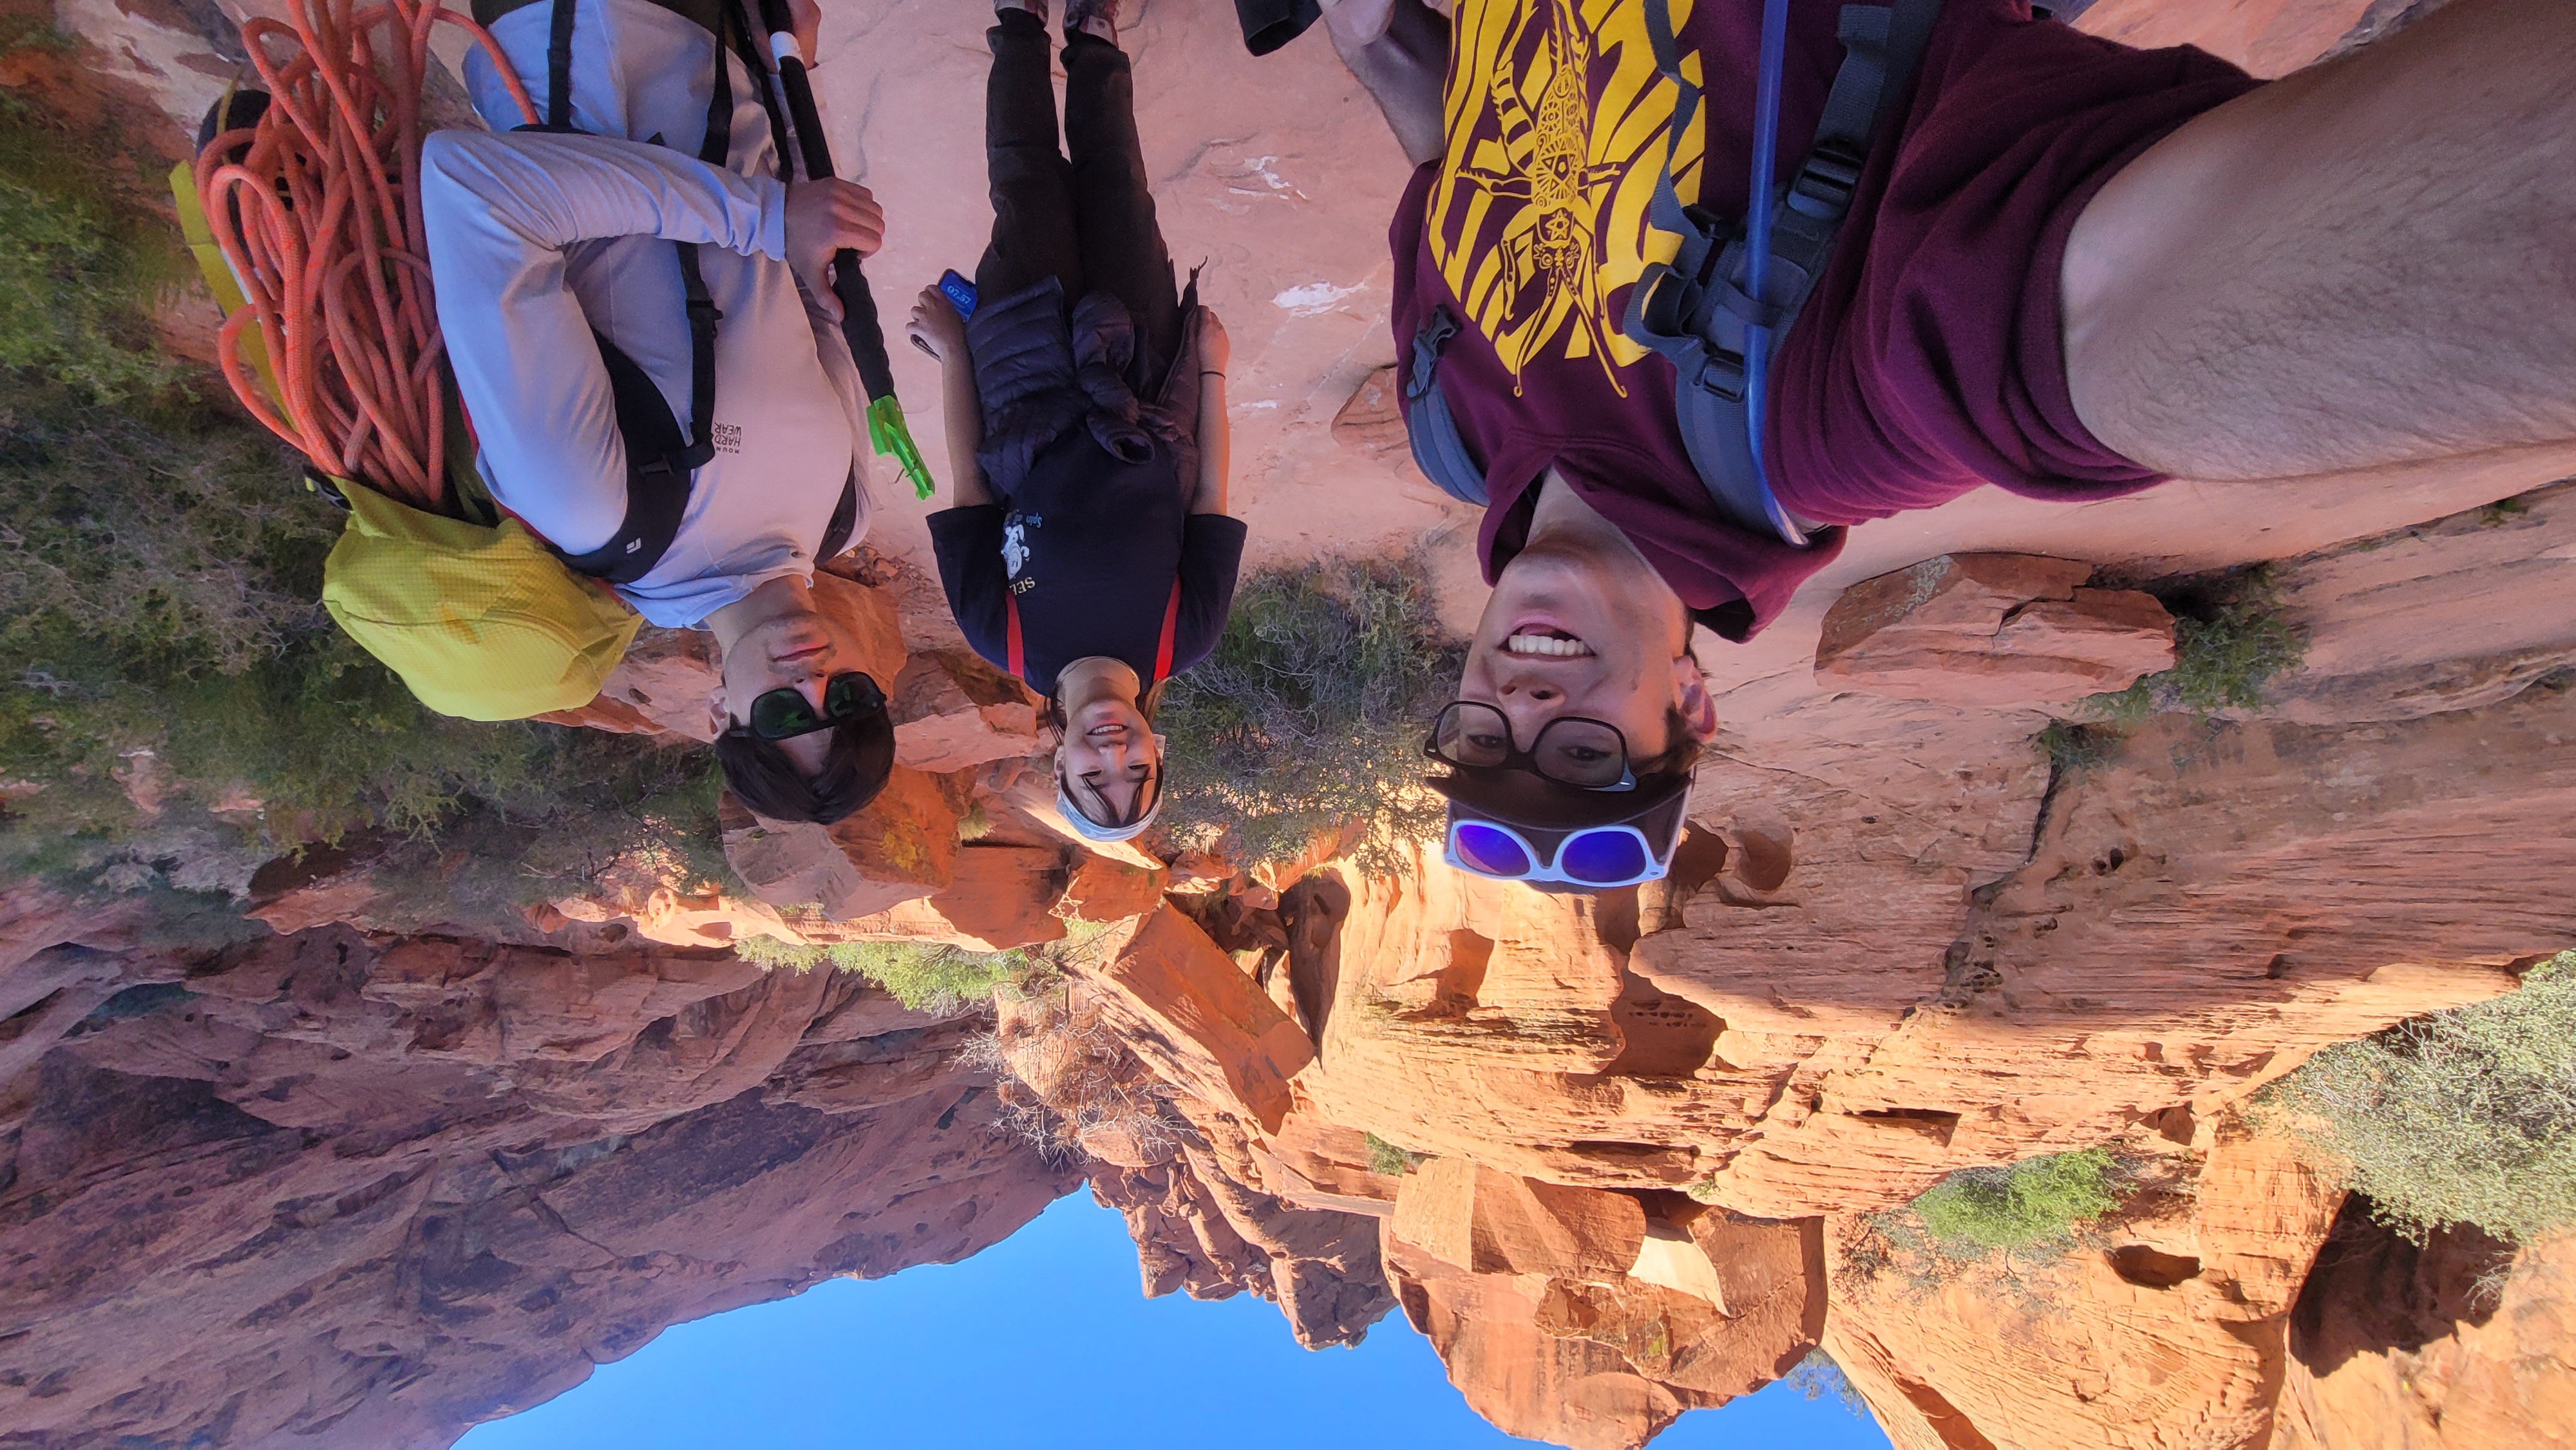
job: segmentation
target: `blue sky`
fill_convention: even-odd
[[[1426,1343],[1394,1312],[1356,1349],[1310,1353],[1295,1346],[1276,1307],[1245,1295],[1218,1303],[1141,1297],[1133,1248],[1118,1217],[1076,1192],[1007,1241],[957,1266],[923,1266],[877,1282],[831,1280],[797,1297],[679,1325],[551,1403],[468,1432],[461,1450],[707,1450],[711,1447],[1025,1446],[1094,1447],[1223,1445],[1228,1450],[1337,1450],[1520,1446],[1470,1412]],[[1721,1409],[1689,1413],[1655,1443],[1656,1450],[1886,1450],[1885,1435],[1835,1402],[1776,1385]]]

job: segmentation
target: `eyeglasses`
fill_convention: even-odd
[[[1544,852],[1519,830],[1501,823],[1481,820],[1452,820],[1443,859],[1451,866],[1489,879],[1559,883],[1597,889],[1621,887],[1661,878],[1668,873],[1680,839],[1682,814],[1676,811],[1668,839],[1659,848],[1637,826],[1624,824],[1581,828],[1564,834],[1551,852]]]
[[[776,742],[828,729],[846,720],[884,709],[886,699],[877,683],[864,672],[848,672],[832,676],[825,686],[822,711],[819,716],[801,689],[789,685],[761,693],[752,700],[748,714],[749,731],[761,740]]]
[[[1544,724],[1528,752],[1515,747],[1509,720],[1499,708],[1479,702],[1457,701],[1443,708],[1423,746],[1426,755],[1454,766],[1474,768],[1523,768],[1560,783],[1593,790],[1632,790],[1636,784],[1621,731],[1606,722],[1582,717],[1560,717]]]

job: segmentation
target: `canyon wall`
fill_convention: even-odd
[[[973,1024],[925,1019],[845,974],[765,972],[727,956],[656,948],[592,954],[432,938],[384,939],[333,926],[205,953],[140,947],[113,925],[68,921],[40,892],[8,894],[0,980],[0,1175],[0,1443],[58,1450],[133,1444],[443,1446],[473,1423],[550,1398],[679,1321],[792,1294],[831,1274],[873,1277],[969,1255],[1005,1237],[1079,1180],[997,1125],[994,1084],[955,1060]]]

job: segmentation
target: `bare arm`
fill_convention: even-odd
[[[1201,370],[1197,433],[1200,457],[1199,475],[1189,512],[1201,514],[1229,514],[1230,433],[1227,406],[1227,369],[1230,364],[1230,342],[1222,324],[1213,312],[1203,307],[1199,310],[1199,366]]]
[[[2576,172],[2576,28],[2565,0],[2458,0],[2389,38],[2246,94],[2193,120],[2120,171],[2079,215],[2062,268],[2068,379],[2076,413],[2103,443],[2149,468],[2199,480],[2285,479],[2528,449],[2534,484],[2576,466]]]
[[[964,321],[938,287],[925,287],[917,298],[906,332],[912,341],[932,353],[941,363],[943,429],[949,452],[953,508],[987,505],[997,502],[976,460],[982,439],[981,403],[966,342]]]
[[[1326,26],[1345,65],[1376,98],[1409,162],[1418,167],[1443,153],[1443,89],[1450,42],[1449,22],[1419,0],[1321,0]]]

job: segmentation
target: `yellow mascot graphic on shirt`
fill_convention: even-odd
[[[1674,252],[1678,240],[1650,230],[1646,214],[1663,161],[1675,90],[1654,68],[1641,0],[1459,0],[1446,96],[1448,143],[1430,199],[1428,227],[1433,259],[1467,314],[1466,322],[1490,341],[1519,388],[1525,368],[1550,357],[1597,360],[1612,388],[1625,397],[1621,371],[1648,353],[1623,335],[1610,295]],[[1675,158],[1676,190],[1686,202],[1697,195],[1702,142],[1692,135]],[[1674,0],[1675,28],[1686,27],[1690,6]],[[1685,51],[1685,72],[1697,72],[1700,58]]]

